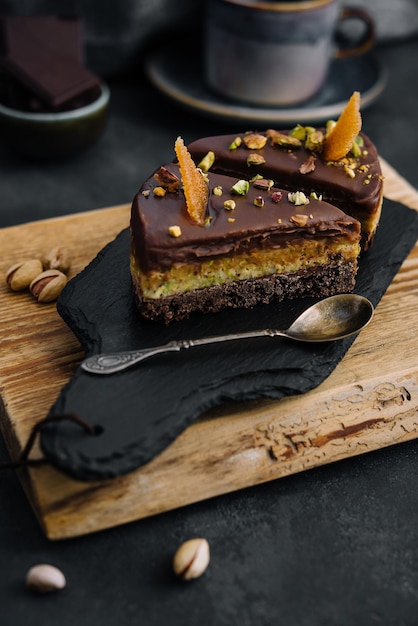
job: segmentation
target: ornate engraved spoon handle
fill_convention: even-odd
[[[286,336],[285,332],[272,329],[260,330],[234,334],[215,336],[192,340],[185,340],[173,341],[161,346],[145,349],[94,355],[86,359],[81,363],[81,367],[88,372],[98,374],[112,374],[123,370],[133,366],[140,362],[158,354],[185,349],[197,346],[208,344],[220,343],[228,341],[265,336]]]

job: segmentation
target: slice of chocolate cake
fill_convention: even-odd
[[[133,200],[131,220],[131,273],[139,309],[145,317],[166,322],[186,318],[193,312],[216,312],[227,307],[251,307],[257,304],[304,296],[324,296],[353,290],[360,247],[360,223],[326,201],[309,196],[295,186],[291,192],[274,187],[271,180],[257,176],[251,181],[209,172],[208,176],[204,219],[200,225],[190,217],[183,188],[184,171],[175,164],[166,164],[145,182]],[[227,145],[225,154],[231,155]],[[232,171],[225,161],[225,169]]]
[[[298,126],[292,130],[282,131],[269,130],[261,133],[250,133],[235,135],[225,135],[203,138],[189,144],[188,148],[192,157],[198,165],[209,152],[213,161],[209,171],[230,175],[248,178],[258,175],[273,180],[278,187],[289,190],[300,190],[309,196],[313,192],[361,222],[362,228],[362,245],[365,250],[370,246],[380,218],[383,188],[382,175],[376,148],[370,139],[364,134],[360,133],[349,151],[341,158],[332,161],[326,160],[322,149],[329,129]]]

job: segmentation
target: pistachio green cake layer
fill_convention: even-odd
[[[304,241],[302,246],[295,243],[284,248],[257,250],[235,256],[221,256],[197,263],[177,264],[164,271],[152,271],[145,273],[141,271],[133,255],[131,255],[131,271],[138,294],[142,298],[155,300],[210,287],[214,285],[225,285],[236,281],[256,279],[263,277],[286,274],[293,274],[317,267],[353,262],[357,263],[357,257],[360,251],[360,245],[349,242],[344,238],[335,237],[331,243],[327,237]]]

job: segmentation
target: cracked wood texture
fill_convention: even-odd
[[[404,263],[377,308],[373,322],[361,333],[337,368],[319,387],[304,395],[273,401],[258,401],[207,413],[180,435],[176,441],[150,463],[126,476],[103,482],[79,483],[47,465],[18,470],[22,484],[47,536],[52,540],[81,535],[149,516],[184,505],[418,437],[418,337],[416,330],[418,323],[418,249],[417,245]],[[12,459],[16,459],[26,442],[33,425],[43,418],[83,357],[81,346],[58,315],[54,305],[39,305],[29,293],[12,293],[3,280],[0,290],[2,316],[0,366],[0,425]],[[129,223],[130,206],[124,205],[97,211],[7,228],[0,231],[3,276],[12,263],[41,255],[55,244],[70,248],[73,262],[71,274],[76,274]],[[418,193],[384,161],[385,196],[418,209]],[[35,447],[31,457],[40,457],[40,451]]]

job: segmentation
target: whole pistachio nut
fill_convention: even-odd
[[[184,580],[190,580],[201,576],[208,567],[210,559],[210,550],[208,541],[203,538],[194,538],[183,543],[177,550],[174,556],[173,563],[173,568],[176,575]]]
[[[28,288],[33,279],[43,270],[42,263],[39,259],[32,259],[27,261],[14,264],[7,271],[6,276],[6,280],[10,287],[14,291],[22,291]]]
[[[44,270],[51,269],[56,269],[64,273],[68,273],[71,264],[68,250],[62,247],[56,246],[49,251],[42,259],[43,267]]]
[[[47,564],[40,564],[32,567],[28,572],[26,576],[26,584],[28,588],[39,593],[46,593],[63,589],[66,585],[66,580],[64,574],[57,567]]]
[[[51,269],[42,272],[34,278],[29,287],[31,292],[38,301],[44,303],[48,303],[57,300],[67,282],[67,276],[62,272],[55,269]]]

